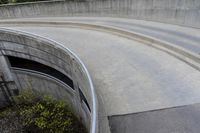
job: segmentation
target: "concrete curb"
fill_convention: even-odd
[[[15,25],[16,26],[28,25],[47,26],[66,27],[80,28],[83,29],[95,30],[109,33],[123,37],[141,42],[146,45],[150,46],[165,52],[183,61],[194,68],[200,71],[200,55],[194,53],[181,47],[177,46],[173,44],[156,38],[143,34],[126,30],[121,28],[112,27],[112,26],[99,25],[88,23],[77,22],[69,21],[50,21],[52,22],[44,21],[0,21],[0,25],[3,26]]]

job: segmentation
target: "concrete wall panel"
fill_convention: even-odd
[[[156,21],[175,24],[187,26],[192,27],[200,28],[200,0],[91,0],[93,1],[77,2],[56,1],[50,2],[27,3],[23,4],[9,5],[0,6],[0,19],[31,17],[44,17],[65,16],[89,16],[120,17],[126,17],[130,18],[147,20]]]

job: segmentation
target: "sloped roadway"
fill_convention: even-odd
[[[108,132],[109,128],[110,128],[113,133],[199,133],[200,127],[200,101],[200,72],[191,66],[169,54],[139,42],[108,33],[92,30],[82,29],[70,27],[44,26],[40,27],[32,25],[15,26],[5,27],[8,28],[23,31],[49,38],[63,44],[77,54],[87,67],[92,77],[99,101],[99,118],[100,132]],[[111,127],[107,127],[108,122]],[[198,40],[199,38],[195,36]]]

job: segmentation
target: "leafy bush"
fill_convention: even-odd
[[[65,102],[56,100],[54,99],[50,96],[42,96],[37,94],[30,90],[25,90],[18,96],[14,97],[17,106],[13,107],[15,109],[16,115],[20,117],[20,121],[23,126],[23,130],[26,132],[31,133],[86,133],[86,131],[82,124],[79,121],[71,111]],[[4,115],[8,112],[12,110],[10,110],[5,113],[0,113]]]

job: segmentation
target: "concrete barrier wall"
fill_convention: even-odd
[[[91,133],[98,133],[97,105],[97,101],[95,92],[93,86],[92,81],[87,70],[84,65],[78,57],[68,49],[57,43],[51,40],[48,40],[37,36],[10,30],[6,29],[0,29],[0,52],[5,58],[8,56],[20,57],[20,58],[32,60],[53,68],[67,76],[73,81],[74,89],[65,84],[61,81],[47,74],[42,73],[30,70],[23,69],[10,67],[10,72],[12,76],[18,87],[23,89],[28,88],[32,88],[44,93],[44,92],[52,95],[57,98],[66,98],[71,105],[77,115],[81,118],[83,122]],[[88,106],[80,96],[80,89],[86,99]],[[5,74],[9,75],[7,69]],[[10,66],[8,62],[8,67]],[[4,65],[3,69],[6,67]]]
[[[200,0],[101,0],[89,0],[91,1],[79,2],[67,2],[61,1],[47,2],[29,3],[12,5],[8,5],[0,6],[0,19],[15,18],[40,17],[64,16],[87,16],[120,17],[126,17],[130,18],[147,20],[156,21],[175,24],[187,26],[192,27],[200,28]]]

